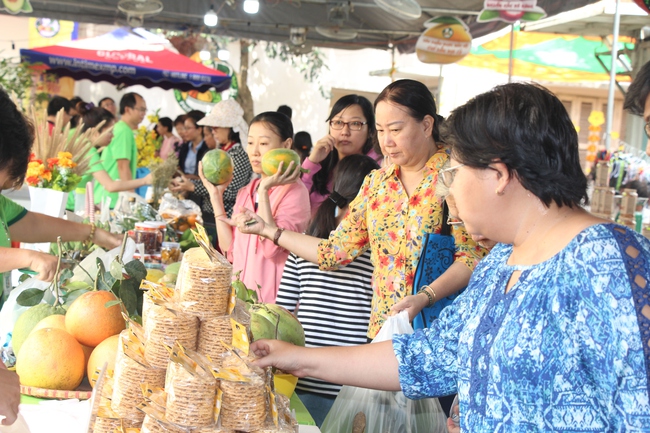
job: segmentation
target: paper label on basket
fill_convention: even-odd
[[[228,299],[227,313],[228,315],[232,314],[235,308],[237,299],[236,292],[236,291],[232,284],[231,284],[230,288],[229,301]]]
[[[221,389],[217,389],[215,404],[214,413],[214,418],[215,424],[218,420],[220,415],[222,404],[223,396],[223,392]]]
[[[246,327],[235,320],[231,318],[230,320],[232,329],[232,343],[233,347],[241,352],[244,356],[248,356],[249,352],[250,344]]]
[[[278,426],[278,418],[279,418],[277,406],[276,401],[275,394],[271,389],[270,385],[266,385],[267,392],[269,397],[269,405],[272,418],[273,422],[276,427]]]

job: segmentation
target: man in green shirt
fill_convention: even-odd
[[[109,145],[103,150],[101,158],[102,166],[113,180],[130,180],[134,178],[137,166],[137,149],[134,134],[139,125],[144,119],[147,109],[144,99],[138,94],[130,92],[121,97],[120,107],[121,120],[115,124],[113,131],[113,138]],[[111,198],[110,207],[114,208],[119,193],[109,193],[96,181],[94,189],[95,204],[101,204],[106,196]]]

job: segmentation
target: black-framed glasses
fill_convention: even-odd
[[[341,130],[347,125],[350,131],[360,131],[367,122],[356,121],[346,122],[339,120],[331,120],[329,123],[331,128],[335,130]]]
[[[449,188],[453,182],[457,169],[461,167],[465,166],[465,164],[460,164],[455,166],[444,169],[439,172],[439,179],[445,187]]]
[[[647,122],[644,127],[645,133],[648,139],[649,138],[650,140],[650,122]]]

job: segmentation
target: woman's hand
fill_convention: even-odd
[[[20,387],[18,375],[14,372],[9,371],[7,369],[2,361],[0,361],[0,416],[6,417],[4,420],[0,420],[0,424],[5,425],[11,425],[16,421],[19,409],[20,397]]]
[[[193,192],[195,188],[194,184],[190,181],[186,175],[184,175],[173,179],[172,180],[169,187],[172,192],[176,193],[189,192]]]
[[[264,229],[269,226],[260,216],[248,209],[244,208],[241,212],[236,215],[233,215],[231,219],[221,218],[219,219],[238,229],[241,233],[264,236]]]
[[[307,373],[299,362],[301,358],[300,353],[308,349],[285,342],[277,340],[263,340],[254,341],[249,349],[259,358],[252,362],[262,368],[273,366],[283,371],[298,377],[304,377]]]
[[[278,166],[278,170],[274,175],[263,178],[260,182],[259,189],[263,191],[267,191],[273,187],[293,183],[300,177],[301,173],[300,167],[296,166],[292,160],[286,170],[282,171],[284,163],[281,161]]]
[[[408,312],[409,316],[409,320],[413,320],[420,312],[424,308],[428,306],[429,298],[424,294],[420,294],[416,295],[409,295],[394,305],[391,309],[391,315],[397,314],[404,310]]]
[[[332,136],[328,134],[315,143],[312,149],[308,158],[312,162],[318,164],[324,160],[335,147],[336,139]]]
[[[28,254],[29,260],[28,267],[36,273],[35,278],[45,282],[49,282],[53,280],[55,275],[58,261],[57,257],[52,255],[36,251],[26,250],[21,250]]]
[[[95,233],[93,238],[93,242],[97,245],[107,250],[110,250],[120,246],[122,243],[122,237],[99,228],[96,228]]]
[[[153,182],[153,177],[152,173],[148,173],[144,178],[142,178],[143,183],[144,181],[144,185],[151,185]]]
[[[228,187],[232,181],[232,177],[224,183],[219,185],[215,185],[206,179],[203,173],[202,166],[202,162],[199,162],[199,168],[198,170],[200,179],[211,197],[215,196],[222,197],[224,192]]]

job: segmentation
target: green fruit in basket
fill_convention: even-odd
[[[231,180],[233,176],[234,167],[233,162],[229,154],[225,151],[218,149],[213,149],[206,153],[201,160],[203,174],[208,181],[215,185],[221,185]]]
[[[262,304],[253,304],[250,309],[251,317],[251,332],[253,336],[253,340],[266,339],[276,339],[291,343],[298,346],[305,346],[305,336],[303,327],[293,314],[281,306],[274,304]]]
[[[181,263],[182,262],[177,262],[167,265],[167,267],[165,269],[165,274],[178,274],[180,269]]]
[[[15,354],[17,355],[22,345],[38,322],[45,318],[55,314],[65,315],[66,312],[64,308],[60,306],[54,307],[48,304],[42,303],[29,308],[19,316],[14,326],[12,337],[12,346]]]

